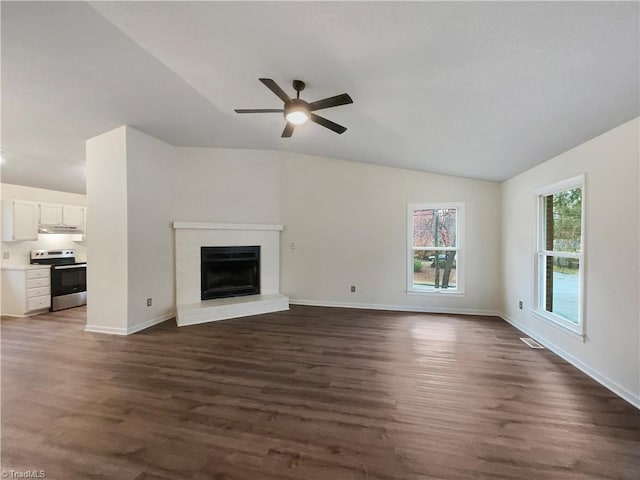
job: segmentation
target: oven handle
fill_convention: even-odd
[[[86,268],[86,264],[78,264],[74,265],[56,266],[54,266],[55,271],[56,270],[70,269],[77,268]]]

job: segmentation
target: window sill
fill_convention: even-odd
[[[579,338],[583,343],[585,340],[585,334],[583,330],[583,325],[576,325],[569,322],[560,321],[553,317],[545,314],[539,310],[531,309],[531,313],[536,317],[543,320],[552,326],[563,332],[568,334],[576,338]]]
[[[410,289],[406,291],[406,295],[415,295],[438,296],[448,296],[461,297],[465,295],[464,291],[456,290],[435,290],[437,289],[430,290],[426,290]]]

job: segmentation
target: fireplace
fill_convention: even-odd
[[[260,294],[260,246],[233,246],[229,247],[201,247],[201,300]]]
[[[222,320],[289,310],[289,299],[280,293],[280,236],[283,229],[283,225],[207,223],[181,222],[176,221],[172,224],[175,232],[176,303],[176,323],[180,327]],[[203,246],[205,251],[212,247],[212,253],[231,253],[222,249],[217,252],[214,246],[227,248],[231,246],[253,246],[253,254],[260,257],[256,262],[255,279],[259,287],[254,289],[256,293],[204,301],[203,290],[219,288],[214,281],[209,285],[202,286],[203,271],[203,257],[207,263],[207,255],[203,256]],[[208,276],[210,266],[215,273],[215,260],[211,265],[207,264],[204,279]]]

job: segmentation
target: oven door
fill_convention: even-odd
[[[51,293],[52,297],[67,295],[86,291],[86,264],[82,264],[80,265],[71,265],[53,266],[51,274]]]

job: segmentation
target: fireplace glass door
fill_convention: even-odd
[[[260,294],[260,246],[234,246],[232,247],[201,247],[201,300],[248,295]]]

